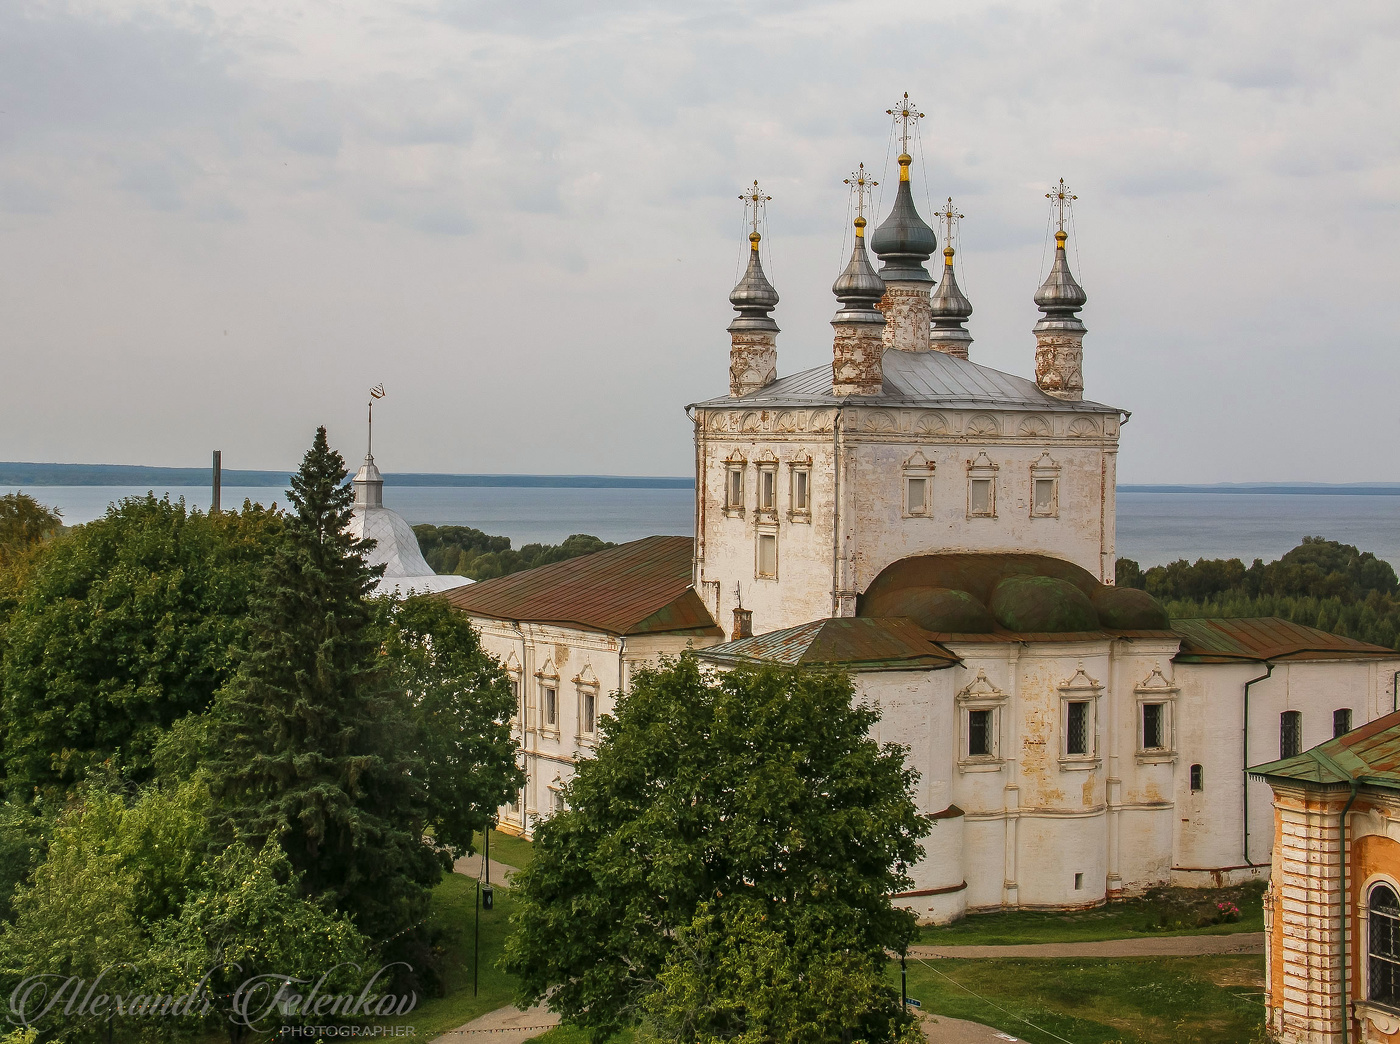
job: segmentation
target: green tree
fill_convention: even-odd
[[[489,535],[471,527],[421,524],[413,527],[420,548],[430,566],[437,572],[468,576],[476,580],[489,579],[618,546],[587,534],[571,535],[558,545],[530,543],[514,551],[509,538]]]
[[[598,1041],[638,1019],[667,972],[676,980],[670,996],[734,997],[734,987],[718,980],[686,987],[685,977],[714,976],[723,962],[691,967],[676,955],[677,941],[688,929],[705,949],[741,953],[754,942],[735,932],[738,925],[764,924],[761,944],[778,955],[810,956],[826,941],[838,939],[856,967],[871,966],[910,940],[914,915],[891,905],[891,894],[909,886],[906,869],[922,856],[918,840],[930,831],[910,796],[916,775],[905,767],[903,749],[868,739],[879,713],[854,701],[853,685],[845,675],[768,667],[709,678],[691,653],[658,669],[640,671],[613,716],[603,718],[597,758],[581,761],[565,793],[569,807],[538,825],[532,863],[512,880],[518,912],[503,964],[521,979],[522,1002],[543,999]],[[727,1040],[753,1028],[742,1011],[725,1030]],[[674,1004],[662,999],[652,1016],[674,1019]],[[839,1026],[846,1015],[827,1009],[828,1022]],[[704,1004],[695,1005],[696,1026],[707,1018]],[[864,1011],[879,1011],[882,1003],[873,995]],[[815,991],[798,1005],[821,1004]],[[716,930],[729,941],[707,942]]]
[[[393,667],[383,654],[385,633],[367,596],[383,569],[365,564],[366,543],[348,533],[352,498],[342,457],[328,446],[324,428],[319,428],[289,491],[290,509],[282,538],[253,598],[247,639],[238,653],[238,668],[218,696],[215,753],[207,765],[216,802],[216,833],[224,841],[240,840],[260,851],[270,838],[279,841],[306,895],[328,897],[376,942],[401,933],[425,917],[429,889],[441,875],[439,860],[422,838],[430,810],[423,761],[411,750],[417,731],[410,702],[393,684]]]
[[[472,850],[473,838],[525,781],[515,762],[515,744],[508,724],[516,705],[508,677],[498,662],[483,651],[478,635],[467,617],[439,598],[419,596],[387,605],[392,622],[385,650],[396,671],[395,684],[412,701],[417,725],[416,749],[423,762],[423,774],[429,806],[427,814],[446,869],[453,858]]]
[[[61,512],[41,504],[33,497],[21,491],[0,496],[0,568],[8,566],[19,556],[46,538],[52,536],[61,526]]]
[[[152,750],[160,734],[179,718],[205,710],[231,671],[230,649],[243,633],[250,591],[276,543],[280,523],[275,513],[247,504],[242,512],[206,515],[149,495],[111,507],[105,516],[43,546],[30,559],[0,629],[0,765],[6,792],[27,802],[37,789],[69,788],[102,762],[113,761],[130,780],[140,783],[152,778]]]

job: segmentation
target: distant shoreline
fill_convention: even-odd
[[[211,482],[211,469],[127,465],[0,462],[0,486],[208,486]],[[693,478],[681,476],[537,475],[502,474],[385,473],[384,478],[390,485],[428,487],[694,489]],[[1218,483],[1210,484],[1128,484],[1117,486],[1118,493],[1166,493],[1347,496],[1400,496],[1400,483]],[[223,469],[222,482],[227,487],[285,487],[291,478],[291,472]]]

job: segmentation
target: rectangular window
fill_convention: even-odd
[[[794,469],[791,473],[791,505],[794,512],[805,513],[810,511],[810,493],[809,489],[810,473],[806,468],[801,469]]]
[[[1083,873],[1074,873],[1074,890],[1082,890],[1083,886]]]
[[[1033,484],[1033,514],[1040,516],[1053,516],[1056,512],[1056,486],[1057,480],[1052,478],[1035,478]]]
[[[513,700],[515,707],[515,715],[518,720],[523,722],[523,709],[521,702],[520,682],[518,678],[511,677],[510,684]]]
[[[545,686],[543,690],[543,701],[542,714],[545,725],[554,727],[557,723],[557,691],[555,687]]]
[[[1348,708],[1334,710],[1334,738],[1340,737],[1351,731],[1352,725],[1352,711]]]
[[[1081,756],[1090,754],[1089,741],[1089,703],[1085,701],[1076,701],[1067,703],[1066,740],[1066,753],[1073,756]]]
[[[1142,748],[1147,749],[1161,749],[1166,747],[1165,736],[1165,722],[1164,705],[1159,703],[1143,703],[1142,708]]]
[[[922,515],[928,513],[928,479],[921,477],[910,477],[905,479],[906,491],[906,512],[910,515]]]
[[[776,510],[776,466],[759,467],[759,510],[770,514]]]
[[[971,479],[970,484],[970,505],[969,514],[973,516],[990,517],[994,516],[994,505],[992,479]]]
[[[1201,764],[1194,764],[1190,766],[1190,788],[1192,792],[1198,792],[1203,791],[1203,769]]]
[[[586,736],[595,733],[596,721],[596,694],[590,691],[584,691],[581,697],[581,730]]]
[[[726,510],[738,512],[742,512],[744,505],[744,474],[742,466],[730,466],[727,473],[726,500]]]
[[[1302,750],[1301,712],[1295,711],[1286,711],[1281,714],[1280,725],[1280,758],[1288,758],[1300,754]]]
[[[988,708],[968,711],[968,756],[973,757],[990,757],[993,753],[992,734],[993,712]]]
[[[566,810],[566,804],[564,796],[561,791],[550,789],[551,811],[557,813],[562,812]]]
[[[777,538],[775,534],[761,534],[757,535],[757,576],[765,578],[777,578]]]

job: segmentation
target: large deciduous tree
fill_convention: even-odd
[[[582,761],[566,791],[568,808],[538,825],[533,863],[512,880],[519,911],[505,961],[522,982],[522,1002],[542,999],[598,1040],[645,1017],[676,1040],[811,1039],[802,1028],[820,1024],[884,1041],[898,1034],[905,1018],[879,974],[886,949],[901,949],[912,935],[913,915],[892,905],[890,895],[908,886],[907,870],[921,855],[919,840],[929,829],[910,795],[915,779],[897,745],[879,746],[868,737],[878,712],[854,701],[853,686],[845,675],[768,667],[708,678],[692,653],[658,669],[640,671],[612,717],[604,718],[597,758]],[[813,973],[789,982],[788,974],[809,964]]]

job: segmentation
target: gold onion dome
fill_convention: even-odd
[[[741,279],[729,296],[732,305],[739,314],[731,323],[727,330],[768,330],[777,332],[779,328],[769,314],[779,302],[779,297],[775,289],[767,279],[762,267],[759,250],[760,234],[756,230],[750,234],[751,248],[747,267]]]
[[[1074,279],[1068,264],[1065,246],[1067,235],[1062,229],[1056,232],[1056,250],[1054,263],[1049,274],[1034,296],[1034,301],[1044,315],[1036,325],[1034,330],[1068,329],[1082,331],[1086,328],[1076,313],[1087,303],[1087,294]]]
[[[933,282],[924,264],[936,250],[936,234],[918,213],[912,197],[910,177],[911,157],[906,153],[899,156],[900,178],[896,197],[892,210],[883,223],[872,234],[871,247],[882,262],[880,274],[886,282]]]
[[[836,316],[836,321],[867,321],[884,322],[883,317],[875,306],[885,292],[885,281],[876,273],[870,261],[866,250],[864,232],[867,222],[863,216],[858,216],[854,222],[856,233],[852,255],[845,269],[832,286],[832,290],[842,305]]]

